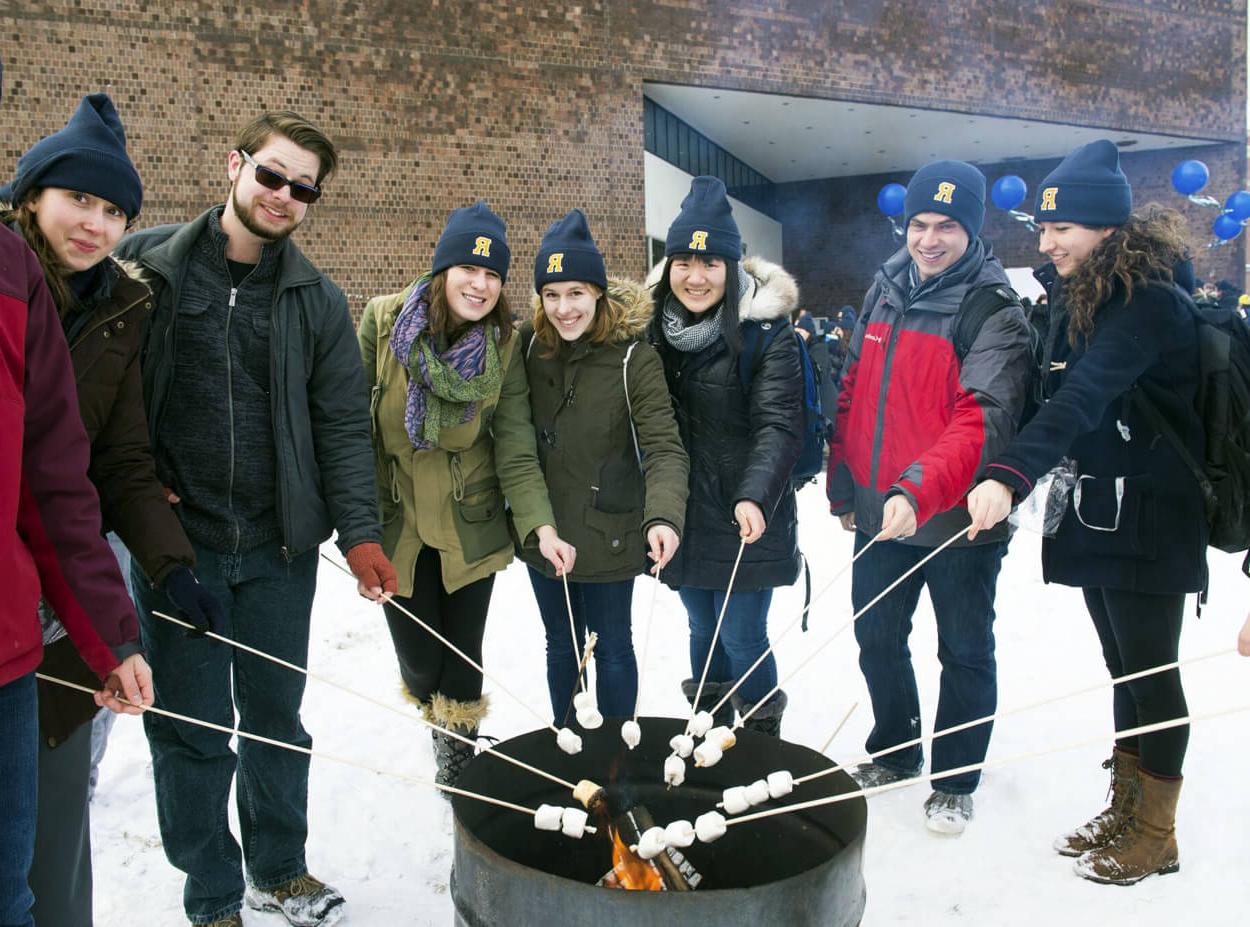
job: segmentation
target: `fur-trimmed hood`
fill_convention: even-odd
[[[617,324],[607,340],[611,343],[619,343],[639,339],[650,322],[653,314],[653,305],[650,290],[637,282],[626,278],[608,276],[608,299],[619,308]],[[534,320],[544,312],[539,294],[534,294],[530,300]]]
[[[760,321],[787,318],[799,304],[799,291],[797,280],[779,265],[757,256],[749,256],[743,259],[741,266],[754,282],[752,290],[741,299],[739,305],[739,319]],[[645,285],[650,293],[659,282],[667,261],[661,261],[653,267],[647,276]]]

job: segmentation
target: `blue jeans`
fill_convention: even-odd
[[[1004,543],[948,548],[935,556],[854,623],[860,650],[860,664],[874,709],[874,726],[866,742],[867,752],[877,752],[921,735],[921,710],[908,640],[922,587],[927,586],[936,617],[941,678],[935,726],[936,731],[994,713],[997,697],[993,606],[996,580],[1008,544]],[[852,600],[856,613],[933,549],[881,541],[865,553],[853,567]],[[993,723],[987,723],[932,741],[932,769],[933,773],[985,761]],[[881,757],[875,762],[890,769],[909,771],[922,767],[924,756],[920,744]],[[934,788],[951,793],[971,794],[980,782],[979,770],[935,781]],[[857,531],[854,547],[858,553],[869,537]]]
[[[145,713],[144,722],[153,757],[158,817],[167,858],[185,874],[184,907],[191,924],[206,924],[240,910],[244,888],[242,862],[253,884],[268,890],[306,873],[308,756],[241,738],[236,757],[227,734]],[[188,637],[184,629],[152,615],[154,610],[177,615],[171,603],[136,573],[134,584],[143,642],[154,676],[156,706],[231,728],[238,704],[240,730],[304,747],[313,745],[298,716],[306,677],[217,641]],[[228,614],[228,637],[300,666],[306,666],[311,612],[318,562],[315,548],[287,562],[275,542],[239,555],[219,553],[195,544],[197,580],[216,597]],[[236,773],[242,849],[229,830],[227,805],[231,782]]]
[[[578,653],[583,649],[587,630],[596,632],[598,639],[593,656],[596,673],[596,691],[599,710],[607,717],[632,717],[637,697],[638,671],[632,642],[631,609],[634,578],[618,582],[598,583],[569,582],[569,592],[578,639]],[[577,673],[578,659],[574,650],[562,580],[547,578],[530,567],[529,575],[546,632],[547,676],[553,715],[557,726],[562,724],[578,681]]]
[[[0,687],[0,806],[3,810],[0,814],[0,927],[32,927],[31,908],[34,900],[27,879],[33,857],[36,827],[38,770],[37,753],[38,738],[36,682],[33,672]]]
[[[735,591],[730,595],[728,606],[708,671],[707,680],[713,682],[737,682],[768,647],[767,618],[772,596],[771,588],[755,591]],[[721,609],[725,601],[725,591],[683,587],[677,590],[687,611],[690,630],[689,648],[692,677],[697,683],[702,674]],[[753,705],[769,693],[777,684],[776,661],[770,653],[737,691],[736,695]]]

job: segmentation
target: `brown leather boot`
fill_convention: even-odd
[[[1089,821],[1057,838],[1052,845],[1061,856],[1076,857],[1106,845],[1119,833],[1128,817],[1135,809],[1139,792],[1137,785],[1139,762],[1138,755],[1116,747],[1111,757],[1102,764],[1103,769],[1111,769],[1111,782],[1109,788],[1109,806]]]
[[[1176,808],[1182,784],[1182,778],[1167,779],[1157,777],[1144,770],[1139,770],[1140,796],[1137,807],[1120,833],[1107,845],[1084,854],[1074,864],[1075,872],[1084,878],[1104,884],[1131,885],[1153,874],[1169,874],[1179,870],[1179,860],[1174,828]]]

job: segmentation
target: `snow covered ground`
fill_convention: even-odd
[[[1109,742],[1003,766],[987,773],[976,796],[976,817],[962,839],[939,838],[924,829],[921,806],[929,791],[924,785],[871,799],[864,865],[868,894],[865,924],[1074,925],[1244,924],[1250,921],[1250,712],[1194,725],[1179,816],[1180,873],[1124,889],[1094,885],[1072,875],[1071,863],[1050,851],[1051,838],[1103,807]],[[431,791],[327,761],[314,760],[310,788],[310,870],[343,890],[349,903],[346,925],[449,925],[453,915],[447,885],[452,851],[447,803]],[[122,718],[115,728],[93,810],[97,927],[182,924],[181,875],[165,861],[156,821],[150,757],[138,719]],[[1040,583],[1039,538],[1021,533],[1014,539],[999,582],[997,632],[1001,710],[1105,681],[1098,644],[1078,591]],[[311,669],[402,708],[393,654],[380,610],[358,598],[348,577],[322,564],[314,614]],[[317,749],[401,773],[428,777],[434,768],[428,733],[375,706],[310,681],[303,714]],[[790,685],[786,738],[818,748],[853,702],[860,706],[828,752],[845,761],[860,756],[871,716],[853,637],[847,632]],[[524,570],[517,563],[497,578],[484,665],[539,711],[547,704],[541,625]],[[1104,689],[1005,719],[994,729],[990,761],[1103,736],[1110,732],[1110,690]],[[686,709],[676,683],[687,674],[685,613],[674,593],[660,591],[644,684],[643,713],[679,715]],[[1181,657],[1232,648],[1250,596],[1235,557],[1211,553],[1212,597],[1200,621],[1188,610]],[[815,591],[850,557],[851,540],[827,514],[820,489],[811,485],[800,494],[801,545],[811,558]],[[1192,713],[1197,714],[1250,702],[1250,661],[1230,654],[1183,671]],[[815,605],[809,634],[793,633],[778,649],[782,676],[849,617],[849,574]],[[927,725],[931,725],[938,678],[934,621],[923,598],[912,640]],[[503,738],[533,728],[532,716],[499,692],[484,731]],[[802,583],[774,596],[773,630],[786,626],[802,607]],[[652,585],[640,579],[635,590],[635,640],[639,649]],[[281,917],[244,912],[248,927],[282,927]]]

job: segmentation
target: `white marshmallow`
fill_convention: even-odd
[[[641,727],[636,721],[628,720],[622,724],[621,731],[621,738],[631,751],[638,746],[641,740]]]
[[[542,804],[535,810],[534,819],[534,825],[536,829],[548,831],[559,831],[561,827],[561,819],[564,809],[554,805]]]
[[[770,797],[776,799],[789,794],[793,791],[794,785],[792,774],[788,771],[782,770],[770,773],[767,777],[767,784]]]
[[[573,698],[573,705],[576,712],[581,712],[588,708],[595,708],[595,694],[587,689],[576,693]]]
[[[571,755],[579,754],[582,749],[582,739],[567,727],[558,729],[557,744],[561,750]]]
[[[722,837],[727,832],[726,819],[720,814],[714,811],[710,811],[698,817],[695,822],[696,835],[701,842],[710,843]]]
[[[707,711],[700,711],[694,715],[689,724],[689,733],[696,737],[703,737],[714,724],[714,720],[712,714]]]
[[[604,722],[604,717],[594,706],[576,712],[576,718],[579,725],[585,729],[592,730],[601,727]]]
[[[636,852],[642,859],[647,860],[651,859],[663,852],[668,847],[664,828],[657,826],[653,826],[645,831],[640,837]]]
[[[751,807],[747,792],[747,788],[743,786],[734,786],[724,790],[722,800],[723,807],[726,813],[733,815],[741,814]]]
[[[706,741],[716,744],[722,751],[726,751],[733,747],[736,743],[736,737],[731,729],[723,726],[713,728],[707,732]]]
[[[683,758],[688,758],[692,753],[694,749],[694,739],[692,736],[679,734],[674,736],[669,743],[671,749],[679,756]]]
[[[718,745],[710,740],[705,740],[702,744],[693,751],[696,767],[710,767],[718,763],[723,756],[723,752]]]
[[[767,801],[770,796],[767,782],[761,779],[750,784],[746,789],[746,797],[752,806],[761,804]]]
[[[685,774],[685,762],[679,757],[674,755],[666,758],[664,765],[664,778],[666,783],[670,786],[674,787],[679,786],[684,782]]]
[[[585,832],[588,816],[585,810],[573,807],[565,807],[562,812],[561,819],[561,829],[564,834],[579,840]]]
[[[682,848],[690,846],[696,838],[696,832],[691,822],[684,820],[675,820],[665,828],[665,835],[666,841],[669,846]]]

